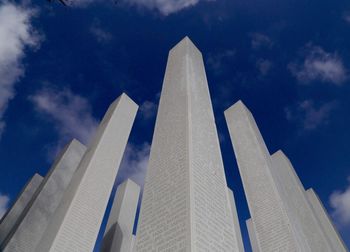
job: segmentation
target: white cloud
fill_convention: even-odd
[[[312,81],[318,80],[324,82],[329,82],[338,85],[342,85],[347,78],[347,71],[340,56],[336,53],[329,53],[323,50],[321,47],[308,44],[306,47],[306,54],[305,58],[303,62],[294,62],[289,64],[288,67],[291,72],[300,82],[304,83],[308,83]]]
[[[99,20],[95,20],[90,28],[90,30],[91,34],[95,37],[98,42],[104,44],[102,43],[106,43],[112,40],[112,34],[107,31],[101,27],[100,21]]]
[[[251,47],[256,50],[262,48],[270,48],[273,46],[273,42],[272,41],[267,35],[260,33],[252,33],[250,34],[251,40]]]
[[[342,227],[349,225],[350,225],[350,177],[348,177],[348,183],[349,183],[347,187],[344,191],[335,191],[331,194],[330,198],[330,202],[331,206],[333,209],[332,215],[338,225]]]
[[[94,3],[92,2],[100,1],[98,0],[64,0],[66,4],[70,7],[79,7],[77,8],[87,7],[88,5]]]
[[[145,176],[147,168],[149,157],[150,151],[150,147],[149,143],[145,142],[145,143],[139,146],[132,144],[131,143],[127,145],[118,175],[116,184],[118,184],[129,178],[135,182],[143,188]]]
[[[0,137],[6,125],[3,119],[4,114],[8,106],[9,101],[15,96],[15,84],[24,74],[24,67],[21,60],[25,57],[25,48],[38,48],[41,42],[41,38],[30,23],[35,13],[34,9],[30,9],[7,2],[0,2]]]
[[[92,115],[91,108],[88,101],[84,98],[78,95],[73,94],[69,89],[65,89],[62,91],[57,91],[46,88],[41,90],[29,98],[33,103],[38,112],[45,116],[55,124],[55,127],[59,135],[59,140],[57,148],[61,147],[73,138],[76,138],[83,143],[87,144],[95,131],[98,125],[98,123]]]
[[[2,195],[4,194],[0,193],[0,220],[2,217],[6,212],[8,208],[9,201],[10,201],[9,197],[6,195]]]
[[[312,130],[318,128],[319,126],[327,124],[329,121],[329,117],[331,113],[337,106],[337,102],[333,101],[323,104],[319,106],[315,106],[314,101],[310,100],[305,100],[297,104],[296,108],[287,108],[285,111],[287,120],[292,121],[296,121],[300,122],[305,130]]]
[[[152,10],[156,11],[162,15],[166,16],[194,6],[200,2],[209,1],[216,1],[214,0],[114,0],[119,4],[134,6],[144,9]],[[79,7],[77,8],[85,7],[95,2],[102,1],[100,0],[65,0],[68,5],[72,7]]]
[[[140,7],[145,8],[152,10],[155,10],[166,16],[168,15],[179,11],[196,5],[197,4],[201,1],[216,1],[214,0],[123,0],[124,3]]]
[[[150,101],[146,101],[142,103],[139,109],[140,112],[143,118],[146,119],[146,120],[154,117],[156,113],[157,109],[157,105],[154,103]]]
[[[267,75],[270,70],[271,70],[272,66],[272,62],[270,60],[264,59],[258,59],[256,63],[256,67],[257,67],[261,75],[263,76]]]

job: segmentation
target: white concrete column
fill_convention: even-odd
[[[79,165],[77,171],[74,175],[70,184],[64,194],[62,202],[55,213],[38,246],[35,252],[89,252],[93,250],[100,227],[110,195],[128,139],[138,107],[127,95],[123,94],[111,104],[102,121],[99,126],[95,135]]]
[[[133,229],[140,191],[140,187],[130,179],[128,179],[118,186],[111,211],[109,216],[108,221],[102,243],[101,252],[131,252],[133,239]]]
[[[246,220],[246,224],[248,232],[250,242],[251,246],[253,252],[260,252],[261,250],[259,248],[258,243],[256,238],[255,229],[253,225],[254,225],[251,218]]]
[[[333,251],[346,252],[348,251],[345,244],[342,239],[336,228],[334,226],[327,212],[318,196],[312,188],[306,190],[306,195],[314,213],[319,223],[323,230],[323,231],[332,245]]]
[[[87,148],[75,139],[68,144],[57,158],[40,186],[39,191],[25,215],[16,228],[14,228],[11,235],[7,237],[3,245],[3,252],[37,252],[35,248],[43,235],[47,226],[60,202],[67,187],[71,180],[86,149]]]
[[[43,177],[36,173],[25,186],[12,206],[6,213],[3,217],[0,222],[0,246],[10,232],[18,222],[21,218],[20,217],[28,206],[30,205],[43,179]]]

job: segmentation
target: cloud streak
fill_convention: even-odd
[[[136,6],[141,8],[145,8],[150,10],[154,10],[165,16],[172,14],[177,12],[194,6],[200,2],[209,1],[216,1],[214,0],[123,0],[124,3],[129,5]]]
[[[102,28],[102,27],[99,20],[96,19],[93,23],[90,28],[90,32],[95,38],[99,43],[103,44],[107,43],[111,41],[113,37],[111,33]]]
[[[257,50],[263,48],[270,48],[273,46],[273,42],[272,41],[267,35],[260,33],[252,33],[250,34],[251,40],[251,47],[255,50]]]
[[[288,66],[288,68],[293,75],[302,83],[309,83],[315,81],[328,82],[337,85],[342,85],[347,78],[347,71],[340,56],[336,53],[331,53],[327,52],[319,46],[315,46],[308,44],[305,49],[306,53],[303,61],[292,62]]]
[[[312,100],[305,100],[298,103],[295,108],[286,108],[285,111],[287,120],[292,121],[296,121],[302,124],[304,130],[309,130],[307,131],[313,130],[317,128],[322,125],[328,124],[331,112],[337,107],[338,103],[334,101],[328,102],[323,104],[319,106],[315,106],[314,101]]]
[[[88,143],[91,137],[95,131],[98,125],[98,123],[92,115],[91,107],[86,99],[78,95],[72,93],[68,88],[61,91],[57,91],[53,89],[44,88],[33,95],[29,97],[38,112],[48,120],[53,122],[58,133],[59,137],[57,148],[60,148],[74,137],[85,144]]]
[[[273,65],[271,61],[266,59],[261,59],[263,58],[259,59],[258,59],[256,63],[256,66],[262,76],[266,76],[269,72],[271,69]]]
[[[146,142],[141,145],[136,145],[131,143],[127,145],[117,178],[116,184],[119,184],[125,180],[129,178],[131,179],[143,188],[144,184],[144,181],[148,163],[150,151],[150,144]]]
[[[345,190],[344,191],[340,191],[338,190],[333,192],[330,197],[330,202],[332,209],[333,207],[332,215],[336,222],[340,227],[343,227],[350,226],[350,177],[348,177],[348,184]]]
[[[3,118],[5,112],[8,106],[9,101],[15,97],[15,84],[24,74],[25,70],[22,61],[25,56],[25,52],[26,48],[34,49],[39,47],[42,39],[34,28],[31,23],[32,18],[35,16],[35,10],[27,8],[7,2],[0,2],[0,80],[0,137],[4,130],[6,124]]]
[[[125,6],[133,6],[142,9],[147,9],[153,11],[155,11],[164,16],[167,16],[189,8],[194,6],[201,2],[216,1],[214,0],[122,0],[118,2]],[[66,0],[69,6],[74,7],[80,8],[88,6],[92,3],[102,1],[100,0]]]
[[[147,120],[152,118],[156,115],[157,109],[157,105],[154,103],[150,101],[146,101],[142,103],[139,109],[140,112],[143,118],[143,119]]]

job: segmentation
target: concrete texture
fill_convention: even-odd
[[[239,252],[244,252],[244,247],[241,232],[238,215],[237,213],[237,209],[236,207],[234,194],[232,190],[228,188],[229,198],[232,215],[235,231],[236,229],[235,235],[236,233],[236,240],[238,243]]]
[[[306,197],[304,188],[295,171],[291,163],[282,151],[279,150],[271,156],[272,164],[272,174],[281,197],[284,208],[288,216],[291,227],[295,238],[301,251],[332,251],[331,247],[323,232],[321,227],[315,217]]]
[[[44,233],[47,226],[61,200],[65,190],[70,182],[73,175],[76,170],[81,159],[86,149],[86,147],[76,140],[72,140],[64,149],[57,158],[40,186],[39,191],[29,209],[17,227],[13,229],[10,236],[9,235],[3,244],[3,252],[37,252],[36,247]]]
[[[119,167],[136,114],[138,106],[126,95],[122,94],[119,98],[114,101],[109,107],[102,121],[99,126],[95,135],[79,165],[77,171],[74,175],[70,184],[65,192],[61,203],[54,215],[41,240],[35,252],[47,252],[51,251],[60,252],[88,252],[93,250],[104,214]]]
[[[258,245],[261,251],[298,251],[299,249],[297,242],[291,229],[289,220],[283,205],[281,197],[275,184],[271,170],[272,165],[269,152],[265,144],[253,117],[250,112],[241,101],[239,101],[225,111],[225,116],[234,150],[245,192],[251,217],[254,223]]]
[[[233,221],[216,127],[207,82],[202,56],[187,36],[170,51],[162,90],[147,172],[135,246],[136,252],[165,251],[239,251],[239,247]]]
[[[247,219],[246,222],[246,224],[248,232],[250,242],[252,250],[252,252],[259,252],[261,251],[258,244],[256,236],[254,224],[253,225],[252,219]]]
[[[25,215],[25,209],[29,207],[38,190],[39,187],[43,179],[43,177],[36,173],[25,186],[12,206],[6,213],[3,217],[0,222],[0,246],[2,243],[9,234],[14,227],[19,223],[21,219],[20,216]]]
[[[306,195],[308,200],[315,215],[324,233],[328,239],[332,247],[332,251],[347,252],[348,250],[339,233],[338,233],[331,220],[327,213],[327,212],[318,196],[312,188],[311,188],[306,191]]]
[[[139,197],[140,191],[140,187],[135,183],[129,179],[124,182],[118,186],[111,211],[108,220],[102,243],[101,252],[131,252],[133,240],[133,229],[135,218]]]

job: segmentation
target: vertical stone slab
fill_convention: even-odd
[[[119,185],[116,193],[110,215],[109,216],[103,240],[102,246],[100,252],[131,252],[133,240],[133,229],[138,202],[140,191],[140,187],[135,183],[129,179]]]
[[[246,222],[246,224],[248,232],[250,242],[252,250],[252,252],[260,252],[260,251],[257,240],[253,224],[252,219],[247,219]]]
[[[255,225],[256,235],[258,244],[262,251],[295,251],[300,250],[290,227],[290,222],[283,206],[281,197],[278,191],[271,173],[271,162],[270,155],[256,124],[254,119],[250,112],[240,100],[224,112],[239,169],[245,192],[251,217]]]
[[[81,159],[87,148],[75,139],[68,144],[57,158],[40,186],[39,191],[25,215],[18,225],[18,226],[13,229],[3,244],[3,252],[37,252],[35,248],[43,235],[48,224],[61,200],[65,190],[70,182],[73,175],[76,170]]]
[[[312,188],[311,188],[306,191],[306,195],[313,211],[323,231],[327,237],[331,244],[333,249],[332,251],[347,252],[348,250],[339,233],[338,233],[331,220],[327,213],[327,212],[318,196]]]
[[[167,64],[160,101],[147,172],[136,240],[136,252],[165,251],[239,251],[228,197],[228,193],[214,117],[207,82],[202,56],[200,52],[187,36],[170,51]]]
[[[0,222],[0,245],[2,243],[18,221],[20,221],[20,217],[23,213],[25,211],[26,207],[30,205],[32,200],[35,196],[35,194],[41,183],[44,178],[38,174],[35,174],[25,186],[12,206],[6,213],[3,217]]]
[[[272,172],[286,212],[289,218],[291,227],[293,231],[295,238],[302,249],[302,251],[332,251],[330,245],[314,215],[306,197],[304,188],[291,163],[282,151],[279,150],[271,156],[272,164]]]
[[[232,190],[228,188],[230,205],[231,207],[232,216],[234,224],[234,227],[236,231],[236,239],[238,243],[239,252],[244,252],[244,247],[241,232],[238,215],[237,213],[237,209],[236,207],[234,194]]]
[[[62,201],[51,220],[35,252],[47,252],[51,251],[62,252],[88,252],[93,250],[100,227],[108,201],[123,154],[136,114],[138,107],[127,95],[123,94],[111,104],[102,121],[98,128],[97,132],[89,146],[78,167],[77,171],[74,175],[70,184],[64,193]]]

